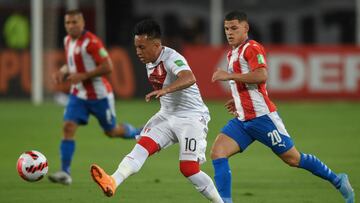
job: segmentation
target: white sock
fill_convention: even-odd
[[[211,178],[205,173],[201,171],[200,172],[189,177],[188,178],[199,192],[201,193],[208,199],[212,202],[217,203],[223,203],[223,201],[220,196]]]
[[[140,170],[143,165],[149,154],[147,150],[142,146],[138,144],[136,144],[132,151],[127,155],[125,156],[119,165],[118,169],[112,174],[112,176],[115,180],[116,184],[116,186],[120,185],[123,181],[131,175],[136,173]]]

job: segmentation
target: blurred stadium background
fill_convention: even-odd
[[[269,75],[268,86],[270,97],[275,100],[289,132],[300,150],[316,154],[336,171],[345,171],[349,174],[356,192],[360,187],[360,127],[359,123],[360,103],[360,0],[206,0],[0,0],[0,132],[1,136],[0,149],[4,157],[0,170],[0,202],[119,202],[206,202],[178,173],[177,146],[150,159],[141,173],[128,180],[113,199],[106,199],[91,181],[88,172],[89,165],[94,162],[104,165],[108,171],[113,171],[121,158],[132,148],[134,141],[108,140],[103,136],[95,120],[91,121],[88,127],[80,129],[77,134],[78,144],[73,167],[74,184],[69,187],[50,184],[47,179],[35,184],[24,183],[16,174],[15,165],[17,157],[25,150],[35,149],[44,153],[49,159],[50,171],[58,170],[58,144],[61,134],[62,115],[64,96],[69,84],[53,86],[50,75],[65,62],[63,50],[63,38],[65,34],[63,15],[67,9],[79,8],[83,11],[86,22],[86,28],[102,38],[113,60],[115,67],[111,79],[118,104],[117,111],[119,119],[142,125],[158,108],[157,102],[145,103],[143,98],[150,90],[143,64],[134,56],[132,26],[141,19],[150,17],[159,21],[163,29],[165,45],[175,48],[186,57],[196,76],[202,94],[212,113],[208,143],[208,152],[218,131],[230,117],[223,108],[222,101],[230,97],[226,84],[209,82],[215,68],[225,67],[228,47],[225,40],[222,25],[223,14],[234,9],[242,10],[248,13],[250,24],[250,37],[264,44],[268,52]],[[245,153],[231,160],[234,178],[233,188],[235,202],[326,202],[331,203],[342,202],[340,195],[328,184],[311,176],[305,172],[291,169],[284,165],[263,146],[256,144]],[[208,160],[203,169],[213,175],[212,164]]]

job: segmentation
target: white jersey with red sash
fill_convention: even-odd
[[[173,49],[164,46],[158,59],[154,63],[150,63],[146,64],[147,71],[149,80],[155,90],[157,90],[167,86],[173,82],[177,79],[177,75],[180,71],[185,70],[191,70],[185,58]],[[204,103],[201,97],[199,89],[196,83],[189,87],[175,92],[169,93],[161,97],[160,98],[161,107],[160,111],[168,114],[189,117],[187,116],[209,114],[208,109]]]

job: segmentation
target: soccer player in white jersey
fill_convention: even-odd
[[[66,12],[65,17],[65,27],[68,34],[64,40],[66,59],[67,64],[62,67],[54,76],[55,82],[59,83],[67,80],[71,82],[71,88],[68,103],[65,110],[64,116],[63,135],[63,139],[60,144],[61,164],[61,170],[49,176],[49,178],[52,182],[65,184],[66,185],[71,184],[72,180],[70,173],[70,165],[75,149],[75,142],[74,138],[76,130],[79,125],[86,125],[90,114],[95,116],[107,136],[112,137],[133,138],[140,133],[140,129],[137,129],[128,123],[116,124],[116,120],[114,102],[114,98],[111,86],[106,77],[112,70],[112,63],[104,46],[100,39],[89,31],[84,30],[85,23],[81,11],[77,10],[71,10]]]
[[[215,173],[215,180],[217,188],[221,196],[226,203],[232,202],[231,189],[231,173],[228,161],[228,158],[237,153],[245,151],[246,148],[256,140],[267,146],[280,158],[290,166],[304,169],[321,178],[328,181],[340,191],[347,203],[354,203],[354,193],[346,174],[336,174],[314,155],[302,153],[297,150],[281,119],[276,111],[276,107],[269,98],[266,89],[267,72],[266,55],[264,48],[261,44],[248,38],[249,26],[245,12],[234,11],[229,13],[225,16],[224,25],[225,33],[229,44],[232,48],[228,55],[228,59],[229,63],[226,71],[219,69],[213,74],[212,81],[229,81],[233,98],[225,104],[228,111],[236,117],[229,121],[223,128],[214,143],[211,152],[211,156]]]
[[[207,124],[210,119],[209,111],[202,99],[194,76],[184,57],[174,50],[161,44],[161,35],[160,26],[154,20],[145,20],[140,22],[135,26],[134,41],[137,55],[141,61],[146,64],[147,75],[154,90],[145,96],[146,101],[149,101],[152,97],[159,98],[161,106],[160,111],[153,116],[147,123],[142,130],[140,139],[131,152],[123,158],[117,169],[111,176],[107,174],[98,166],[94,164],[91,167],[91,174],[94,180],[101,188],[106,196],[113,196],[117,187],[126,179],[131,175],[139,171],[148,157],[157,152],[176,143],[180,144],[179,161],[180,172],[194,185],[196,189],[208,199],[213,202],[223,202],[216,189],[213,182],[209,176],[200,170],[200,164],[205,161],[206,139],[208,129]]]

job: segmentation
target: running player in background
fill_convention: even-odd
[[[161,106],[160,111],[151,118],[144,127],[141,133],[141,138],[130,153],[124,157],[117,169],[111,176],[107,174],[98,166],[94,164],[91,167],[91,174],[94,180],[101,188],[106,196],[113,196],[117,187],[126,179],[131,175],[139,171],[148,157],[157,152],[176,143],[180,144],[179,159],[179,167],[182,174],[194,185],[196,189],[208,199],[213,202],[222,202],[213,182],[207,174],[200,170],[200,164],[205,163],[206,138],[208,129],[207,124],[210,119],[209,111],[202,99],[194,76],[185,58],[173,49],[161,45],[161,35],[160,26],[154,20],[145,20],[138,23],[135,27],[134,39],[137,57],[146,65],[148,77],[154,89],[155,90],[146,95],[145,100],[149,101],[152,97],[159,98]]]
[[[71,184],[72,180],[70,173],[70,165],[75,149],[75,143],[74,136],[79,125],[87,125],[90,113],[95,116],[107,136],[110,137],[133,138],[140,133],[140,130],[127,123],[116,124],[116,119],[114,103],[114,97],[111,86],[106,77],[112,70],[112,63],[104,46],[100,39],[90,32],[84,29],[85,23],[82,13],[78,10],[71,10],[66,12],[65,17],[65,27],[68,34],[64,40],[66,59],[67,64],[62,67],[54,76],[55,83],[60,83],[66,80],[71,81],[71,86],[69,100],[64,113],[63,138],[60,145],[61,165],[61,170],[49,176],[49,179],[53,182],[65,184]]]
[[[258,141],[269,147],[278,156],[286,163],[290,166],[304,169],[325,180],[329,181],[342,195],[347,203],[354,203],[354,192],[350,184],[346,174],[336,174],[315,156],[310,154],[301,153],[295,147],[292,140],[276,110],[276,106],[272,103],[268,96],[265,83],[267,79],[267,66],[265,57],[266,53],[262,45],[255,41],[248,38],[249,25],[246,14],[242,12],[234,11],[229,13],[225,16],[224,25],[225,33],[229,44],[232,48],[228,55],[228,59],[229,63],[226,71],[218,69],[213,75],[212,81],[229,81],[233,99],[229,100],[225,105],[228,111],[237,117],[228,122],[223,128],[214,143],[211,152],[211,156],[215,173],[215,180],[217,188],[221,196],[226,203],[232,202],[231,191],[231,173],[228,161],[228,158],[239,152],[243,152],[253,141]]]

